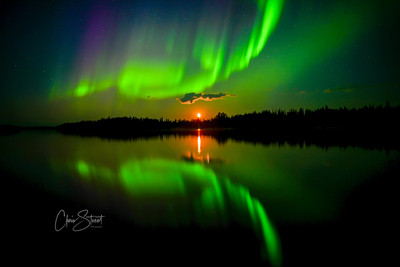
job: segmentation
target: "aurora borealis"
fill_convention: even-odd
[[[89,20],[89,26],[83,42],[83,56],[79,59],[76,76],[80,78],[77,84],[74,80],[69,88],[74,88],[70,94],[76,97],[83,97],[94,92],[109,89],[115,87],[121,95],[132,99],[152,97],[159,99],[173,97],[192,92],[199,93],[210,87],[219,80],[229,78],[232,72],[242,70],[248,66],[252,58],[257,56],[263,49],[268,38],[278,21],[283,4],[283,0],[259,0],[252,4],[256,5],[253,25],[237,25],[237,32],[232,32],[233,17],[239,1],[228,1],[220,5],[216,13],[211,2],[200,7],[200,15],[196,16],[190,7],[186,15],[196,22],[188,25],[177,22],[175,17],[160,18],[158,14],[160,10],[156,8],[154,13],[145,13],[139,17],[123,14],[118,17],[117,25],[104,23],[115,19],[113,14],[109,15],[101,10],[95,10],[93,15]],[[120,27],[119,21],[125,19],[130,22]],[[55,85],[53,94],[57,95],[59,86]],[[249,34],[242,34],[246,29],[250,29]]]
[[[116,89],[120,95],[130,100],[153,98],[160,99],[176,97],[189,93],[199,93],[211,87],[218,81],[229,78],[232,73],[248,67],[250,60],[260,54],[273,30],[278,22],[283,5],[283,0],[259,0],[253,1],[223,1],[216,4],[212,1],[206,1],[198,6],[186,6],[184,12],[176,14],[167,14],[161,17],[162,8],[157,1],[153,12],[127,14],[123,12],[117,15],[112,12],[104,12],[104,8],[94,8],[85,33],[73,77],[78,77],[69,82],[55,83],[51,93],[54,97],[66,96],[83,97],[104,90]],[[238,23],[234,20],[242,7],[250,5],[250,23]],[[184,24],[189,19],[194,22]]]
[[[221,111],[232,114],[281,108],[314,108],[327,105],[334,107],[347,106],[351,107],[372,104],[399,104],[398,48],[396,11],[399,5],[393,1],[306,1],[282,0],[166,1],[103,1],[13,2],[3,6],[1,28],[3,42],[1,44],[2,58],[1,69],[3,85],[0,94],[0,123],[38,125],[104,117],[127,116],[177,118],[192,119],[199,111],[206,120]]]

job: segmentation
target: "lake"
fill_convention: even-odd
[[[315,265],[331,263],[383,262],[390,248],[388,241],[394,228],[395,191],[394,182],[399,173],[399,152],[395,150],[369,150],[357,147],[327,147],[281,144],[266,145],[229,139],[223,142],[201,132],[186,136],[162,135],[150,138],[118,139],[64,135],[55,131],[30,130],[0,137],[0,167],[3,183],[3,203],[11,218],[24,217],[24,220],[8,220],[8,228],[24,235],[59,236],[79,235],[78,231],[87,236],[109,235],[114,236],[122,233],[127,236],[134,236],[141,255],[184,250],[187,258],[200,257],[205,259],[218,258],[223,261],[243,261],[274,266]],[[83,215],[92,215],[91,221]]]

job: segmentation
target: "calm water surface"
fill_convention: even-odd
[[[232,224],[243,226],[258,239],[261,259],[274,266],[280,266],[291,253],[290,233],[295,233],[298,226],[329,225],[342,219],[348,196],[363,185],[371,182],[399,158],[399,152],[332,147],[326,150],[318,147],[280,146],[267,146],[231,141],[221,144],[209,136],[202,136],[200,131],[197,136],[171,137],[161,137],[137,140],[114,140],[60,134],[56,132],[25,131],[13,135],[0,137],[0,167],[6,172],[53,195],[80,203],[80,207],[102,211],[106,215],[113,215],[126,221],[134,227],[148,226],[178,229],[193,226],[203,229],[222,229]],[[96,228],[87,231],[102,231]]]

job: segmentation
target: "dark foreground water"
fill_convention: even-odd
[[[364,263],[382,264],[395,259],[394,248],[391,244],[397,233],[396,218],[398,198],[395,183],[399,175],[399,152],[395,150],[384,151],[363,149],[355,147],[322,149],[314,146],[264,145],[229,140],[221,145],[210,136],[194,135],[175,137],[160,136],[147,139],[119,140],[63,135],[54,131],[23,131],[9,136],[0,136],[0,172],[2,181],[3,229],[8,233],[6,241],[11,243],[44,241],[46,245],[61,244],[70,248],[91,249],[100,254],[117,251],[134,259],[193,263],[199,261],[229,263],[242,263],[276,266],[297,266],[358,265]]]

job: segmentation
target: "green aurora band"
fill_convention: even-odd
[[[219,179],[215,172],[199,163],[190,163],[159,158],[153,159],[131,160],[121,164],[118,171],[113,171],[109,168],[90,163],[80,160],[75,163],[75,168],[81,178],[85,181],[93,180],[102,183],[109,184],[113,181],[120,185],[129,195],[138,198],[148,199],[148,197],[160,199],[163,204],[169,207],[174,207],[171,197],[177,197],[181,203],[186,197],[192,204],[192,208],[196,211],[195,223],[203,226],[224,223],[229,216],[233,216],[246,224],[247,219],[250,219],[253,229],[263,242],[262,253],[266,255],[272,266],[281,266],[281,254],[279,238],[263,206],[258,200],[251,196],[248,190],[242,186],[231,183],[227,178]],[[192,199],[188,199],[188,189],[199,191],[199,197]],[[179,213],[185,213],[185,210],[179,210],[179,205],[176,205]],[[165,223],[169,219],[164,217],[161,221]],[[188,223],[184,221],[177,222],[173,219],[174,223]]]
[[[144,17],[125,28],[131,28],[131,34],[122,34],[110,28],[106,31],[105,38],[100,41],[93,41],[90,31],[98,26],[90,26],[79,57],[75,71],[68,79],[55,82],[51,91],[51,97],[63,97],[67,96],[80,98],[104,90],[115,89],[122,96],[128,99],[169,98],[193,92],[200,93],[210,88],[217,82],[229,78],[232,73],[247,68],[251,60],[259,55],[265,46],[267,41],[277,24],[284,4],[284,0],[264,0],[248,1],[244,4],[255,2],[253,23],[231,27],[231,23],[236,23],[232,6],[243,4],[243,1],[232,1],[232,5],[225,8],[227,12],[216,11],[205,5],[195,25],[183,25],[175,19],[171,19],[163,24],[153,18]],[[95,17],[92,24],[97,25]]]

